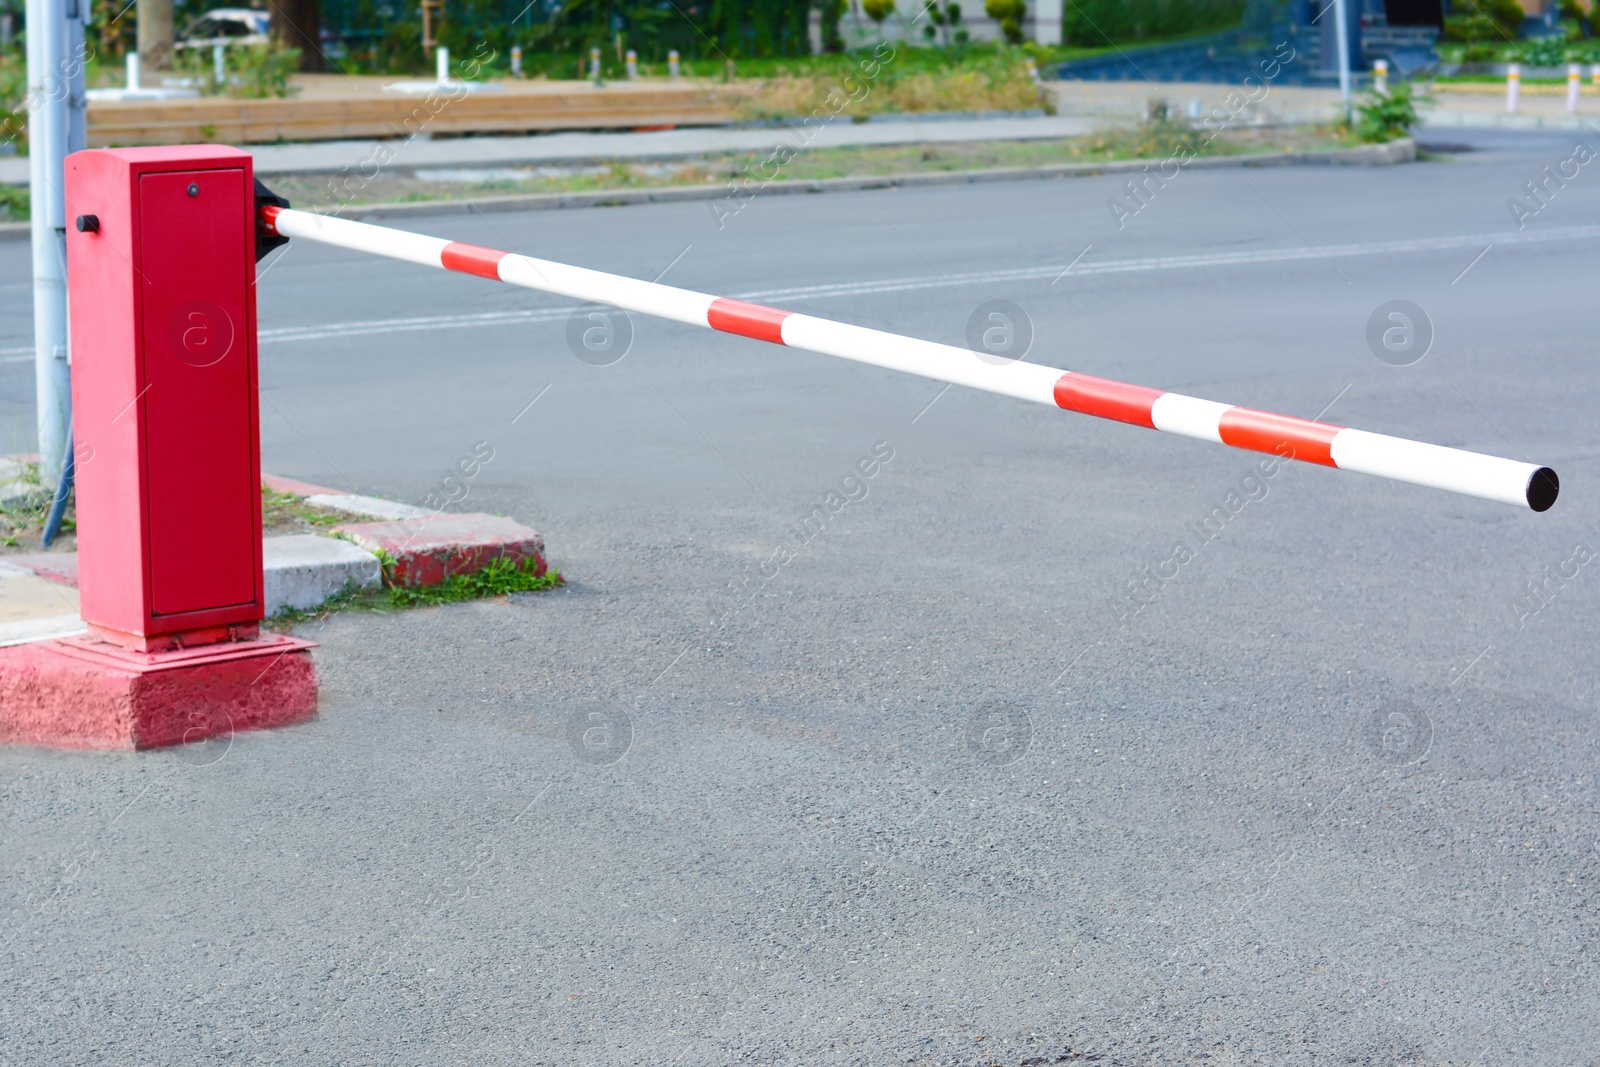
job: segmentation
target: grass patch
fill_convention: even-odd
[[[42,534],[52,500],[52,493],[43,487],[38,462],[30,462],[11,472],[5,492],[5,498],[0,501],[0,554],[43,551]],[[51,551],[75,551],[75,507],[70,497],[63,518],[60,534]]]
[[[324,619],[338,612],[348,610],[386,613],[420,607],[434,606],[553,589],[566,583],[558,570],[550,569],[543,576],[533,573],[536,566],[533,560],[515,561],[498,558],[477,573],[451,576],[438,585],[424,587],[396,585],[391,580],[392,562],[379,555],[384,561],[383,586],[375,588],[362,588],[350,585],[311,611],[289,609],[264,621],[263,625],[270,630],[283,631],[308,622]]]
[[[30,191],[27,186],[17,186],[6,184],[0,184],[0,222],[23,222],[31,220]]]
[[[494,560],[480,571],[465,575],[453,575],[435,586],[387,586],[385,590],[390,604],[398,608],[431,606],[555,588],[565,583],[558,570],[549,570],[543,575],[534,574],[535,563],[531,560],[513,561],[501,558]]]
[[[881,62],[870,54],[839,57],[840,66],[778,67],[770,76],[755,78],[748,73],[728,88],[742,117],[778,119],[837,113],[836,122],[881,113],[908,113],[1021,110],[1053,106],[1053,99],[1036,84],[1027,68],[1027,55],[1020,49],[971,48],[962,56],[942,50],[901,47]]]
[[[43,551],[42,536],[52,497],[42,485],[37,462],[23,466],[16,479],[27,489],[13,490],[9,498],[0,503],[0,554]],[[355,517],[341,511],[305,504],[296,497],[262,486],[263,533],[268,536],[325,532],[339,523],[357,521]],[[76,550],[75,496],[69,497],[59,537],[48,551],[72,552]]]
[[[354,521],[356,517],[342,511],[306,504],[298,496],[274,490],[263,484],[262,494],[263,531],[266,536],[316,532],[327,529],[340,523]]]
[[[1506,75],[1482,74],[1457,74],[1453,75],[1431,75],[1430,80],[1435,86],[1446,87],[1457,84],[1463,85],[1489,84],[1504,87],[1507,80]],[[1523,75],[1520,80],[1523,88],[1536,85],[1540,86],[1561,87],[1564,91],[1566,84],[1566,78],[1534,78]],[[1585,81],[1588,81],[1588,70],[1584,69]]]

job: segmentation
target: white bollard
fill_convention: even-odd
[[[1591,84],[1600,88],[1600,62],[1591,66]]]
[[[511,71],[512,78],[523,78],[522,59],[522,50],[520,46],[512,46],[510,55]]]
[[[137,91],[141,89],[140,80],[140,65],[138,53],[130,50],[126,57],[126,90]]]
[[[441,45],[436,48],[436,83],[442,86],[447,84],[449,80],[449,51],[445,46]]]
[[[1383,95],[1388,95],[1388,65],[1386,59],[1377,59],[1374,64],[1374,76],[1373,89],[1376,94]]]
[[[638,63],[636,51],[630,48],[626,53],[625,63],[627,80],[631,82],[638,80]]]
[[[1520,84],[1520,64],[1512,63],[1508,65],[1506,106],[1508,115],[1517,113]]]
[[[225,52],[225,45],[220,41],[213,44],[213,69],[214,79],[219,87],[224,86],[226,79]]]
[[[1580,64],[1570,64],[1568,68],[1567,103],[1567,113],[1572,114],[1577,113],[1582,78]]]
[[[601,79],[601,50],[597,47],[592,47],[590,50],[589,76],[591,80],[598,84]]]
[[[669,52],[668,58],[669,76],[671,80],[675,81],[679,79],[680,73],[680,57],[678,51],[674,49]],[[1600,65],[1597,65],[1596,70],[1600,72]]]

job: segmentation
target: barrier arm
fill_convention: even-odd
[[[1548,467],[1211,401],[1020,361],[995,365],[970,350],[678,288],[394,229],[266,204],[259,209],[260,229],[270,237],[303,239],[479,277],[894,370],[1151,429],[1543,511],[1554,505],[1559,489],[1557,474]]]

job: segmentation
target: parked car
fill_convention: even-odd
[[[178,38],[176,48],[186,48],[212,45],[220,41],[228,45],[264,45],[269,43],[270,25],[270,11],[250,8],[219,8],[208,12],[193,21]],[[329,60],[340,60],[346,55],[343,43],[334,29],[323,26],[320,33],[322,55]]]
[[[230,44],[249,45],[263,45],[268,43],[270,15],[268,11],[249,8],[218,8],[208,12],[193,21],[178,38],[178,47],[207,44],[222,40]]]

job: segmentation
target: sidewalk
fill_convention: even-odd
[[[538,135],[466,137],[404,141],[349,140],[252,146],[256,174],[335,173],[347,168],[371,167],[377,145],[386,144],[393,159],[387,165],[406,168],[433,166],[487,166],[579,162],[599,159],[640,161],[745,151],[766,151],[779,144],[797,144],[801,135],[777,125],[757,128],[708,127],[644,132],[566,132]],[[899,116],[858,123],[842,117],[822,127],[809,142],[810,148],[936,142],[1048,139],[1076,136],[1092,131],[1098,123],[1087,117],[1039,116],[1035,117],[966,117],[960,118]],[[26,158],[0,158],[0,183],[25,184],[29,178]]]
[[[1505,113],[1505,85],[1488,83],[1454,83],[1422,89],[1435,103],[1419,108],[1425,128],[1584,129],[1589,122],[1600,126],[1600,90],[1585,82],[1576,115],[1566,114],[1565,86],[1523,85],[1517,115]],[[1103,120],[1136,121],[1144,115],[1151,100],[1165,100],[1176,114],[1210,114],[1213,108],[1225,107],[1229,94],[1242,91],[1242,86],[1197,83],[1087,82],[1050,82],[1061,116],[1096,117]],[[1335,118],[1340,100],[1338,89],[1276,86],[1259,103],[1247,105],[1229,125],[1325,123]]]
[[[787,126],[775,125],[755,128],[707,127],[641,132],[563,132],[537,135],[458,137],[404,141],[348,140],[253,146],[257,174],[335,173],[372,167],[378,145],[386,145],[387,166],[406,169],[443,165],[481,167],[615,160],[640,161],[770,149],[779,144],[796,145],[802,136]],[[1048,82],[1059,112],[1056,116],[878,116],[860,123],[841,117],[817,130],[806,144],[820,148],[998,140],[1047,140],[1084,135],[1109,122],[1139,121],[1152,100],[1164,100],[1177,116],[1223,108],[1237,87],[1220,84],[1104,82]],[[1503,89],[1474,86],[1436,90],[1437,104],[1424,110],[1426,127],[1585,128],[1583,123],[1600,121],[1600,95],[1586,84],[1578,116],[1566,116],[1564,96],[1524,91],[1518,115],[1505,115]],[[1261,102],[1245,105],[1229,126],[1323,123],[1335,116],[1338,90],[1284,86],[1273,88]],[[0,183],[25,184],[29,177],[26,157],[0,158]]]

